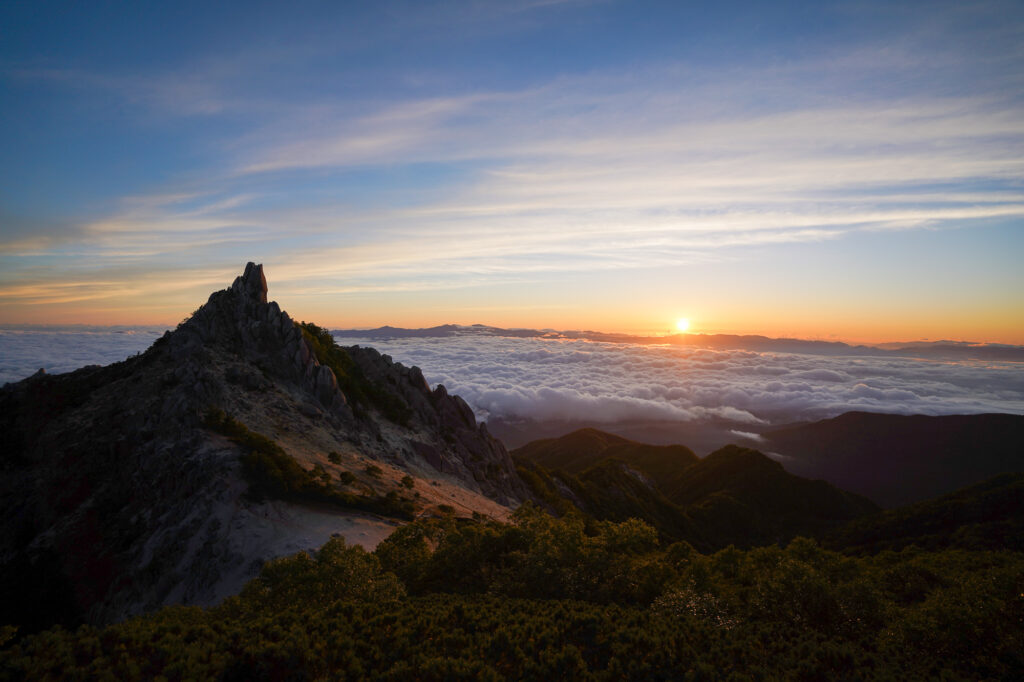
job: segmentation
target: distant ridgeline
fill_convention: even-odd
[[[468,326],[446,324],[433,327],[412,329],[387,326],[370,329],[344,329],[332,330],[338,337],[367,339],[381,341],[408,338],[495,337],[518,338],[577,339],[612,343],[674,345],[723,350],[745,349],[762,352],[809,354],[828,356],[860,356],[899,357],[960,360],[979,360],[1024,362],[1024,346],[997,344],[983,344],[949,341],[882,344],[878,346],[846,344],[842,342],[784,338],[773,338],[757,335],[713,334],[682,333],[650,336],[583,330],[564,330],[516,328],[508,329],[478,324]]]
[[[467,403],[371,348],[339,347],[323,328],[295,321],[267,298],[262,267],[250,263],[244,274],[146,352],[113,365],[24,380],[0,389],[0,679],[772,679],[1024,679],[1024,498],[1019,417],[909,418],[856,414],[766,434],[774,457],[731,444],[700,459],[687,447],[650,445],[589,428],[508,451],[475,418]],[[900,495],[917,503],[882,512],[872,500],[891,505]],[[358,529],[382,529],[376,544]]]

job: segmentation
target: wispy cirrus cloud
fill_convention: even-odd
[[[158,111],[161,116],[186,116],[222,114],[230,110],[236,110],[247,104],[238,97],[229,95],[222,78],[213,72],[186,71],[178,70],[161,74],[111,73],[79,68],[18,67],[5,69],[1,75],[16,82],[42,83],[61,88],[113,98],[142,107],[151,114]]]
[[[0,264],[11,301],[61,301],[59,294],[31,296],[43,265],[79,281],[102,280],[95,268],[172,274],[173,267],[231,273],[241,259],[269,261],[284,292],[342,296],[351,293],[441,290],[545,281],[555,275],[645,270],[733,260],[736,253],[794,244],[837,243],[860,232],[971,227],[1024,217],[1024,120],[1014,67],[1013,37],[1004,26],[992,46],[968,44],[955,23],[980,11],[948,8],[893,39],[860,38],[774,59],[702,62],[687,55],[522,75],[469,85],[428,68],[410,70],[401,87],[369,88],[365,83],[389,69],[351,66],[371,41],[365,38],[339,47],[320,39],[284,50],[236,49],[145,71],[18,67],[4,75],[117,97],[150,116],[218,122],[192,141],[203,161],[154,185],[152,193],[125,197],[31,240],[24,230],[0,231]],[[525,36],[537,20],[528,1],[512,8],[473,3],[442,7],[441,17],[410,8],[390,24],[395,44],[417,34],[437,48],[437,30],[452,21],[478,38],[501,32],[491,21],[512,15]],[[338,82],[302,67],[327,59]],[[864,21],[863,8],[844,9]]]

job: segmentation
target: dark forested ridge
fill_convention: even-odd
[[[700,460],[695,453],[684,445],[656,445],[634,441],[593,428],[583,428],[560,437],[534,441],[514,450],[512,454],[518,459],[533,462],[549,470],[562,471],[571,474],[579,474],[602,461],[617,460],[650,478],[663,493],[670,495],[680,486],[679,478],[684,470]]]
[[[858,519],[835,530],[825,538],[826,546],[848,551],[871,553],[886,550],[898,551],[911,545],[932,550],[951,548],[970,549],[1005,549],[1024,552],[1024,473],[1002,474],[984,482],[941,497]]]
[[[842,491],[822,481],[812,481],[787,473],[781,465],[755,450],[729,445],[701,459],[683,446],[654,446],[631,441],[593,429],[583,429],[560,438],[536,441],[512,452],[521,476],[545,504],[558,514],[572,506],[597,519],[621,521],[631,517],[644,518],[668,540],[684,540],[703,550],[714,550],[733,544],[742,548],[787,541],[799,535],[818,535],[845,522],[875,512],[878,507],[862,497]]]
[[[1024,415],[998,414],[935,416],[879,414],[851,411],[832,419],[766,432],[767,449],[782,454],[787,469],[798,475],[823,479],[843,488],[865,496],[887,508],[929,499],[987,479],[1002,473],[1024,471]]]

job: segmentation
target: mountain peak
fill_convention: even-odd
[[[253,298],[260,303],[267,303],[267,295],[268,287],[262,264],[256,264],[250,261],[248,262],[242,275],[236,278],[232,286],[232,290],[243,295]]]
[[[464,515],[479,512],[500,518],[528,494],[504,446],[490,436],[463,400],[439,386],[432,391],[417,367],[407,367],[370,348],[338,346],[327,331],[311,323],[298,323],[268,297],[263,265],[249,262],[230,287],[214,292],[190,317],[142,354],[113,365],[33,378],[0,388],[0,470],[0,622],[108,622],[167,603],[213,603],[236,590],[266,559],[320,545],[336,532],[369,547],[393,529],[395,522],[363,516],[361,510],[397,518],[434,513],[442,504]],[[39,610],[40,594],[58,594],[50,608]]]

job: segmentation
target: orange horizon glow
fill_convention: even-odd
[[[665,286],[660,277],[602,290],[585,281],[562,289],[533,285],[339,294],[315,288],[322,276],[267,263],[265,267],[269,287],[268,298],[274,300],[296,320],[312,321],[330,329],[362,329],[386,326],[421,328],[450,324],[539,329],[592,331],[647,336],[664,336],[684,333],[678,328],[684,311],[688,334],[732,334],[869,344],[943,340],[1024,345],[1024,301],[1007,289],[984,302],[916,296],[899,292],[869,300],[840,293],[825,294],[819,289],[804,289],[785,295],[764,286],[727,291],[707,286],[688,294],[686,288]],[[158,274],[135,282],[128,280],[43,287],[0,290],[0,325],[129,325],[174,327],[208,299],[211,293],[229,286],[241,268],[211,268],[187,276]]]
[[[519,3],[439,3],[429,11],[371,3],[355,15],[339,2],[312,20],[282,6],[248,21],[222,23],[222,11],[166,14],[163,10],[55,13],[14,2],[20,39],[4,53],[6,100],[4,203],[0,208],[0,325],[140,325],[172,328],[240,275],[248,261],[264,264],[270,297],[293,317],[336,329],[457,324],[643,335],[727,334],[871,344],[939,340],[1024,345],[1024,189],[1020,184],[1024,144],[1019,102],[1006,91],[1022,71],[1013,31],[1024,11],[971,11],[968,32],[960,6],[875,8],[870,13],[811,3],[794,12],[750,6],[750,21],[733,22],[734,8],[717,5],[689,21],[685,3],[660,3],[636,12],[626,3]],[[890,38],[913,59],[880,53]],[[153,33],[184,37],[171,42],[145,39]],[[259,45],[274,44],[272,69]],[[74,41],[85,21],[91,39]]]
[[[482,324],[493,327],[589,331],[640,336],[708,335],[719,334],[746,335],[865,344],[945,340],[962,342],[1024,345],[1024,332],[1011,316],[982,311],[960,317],[952,325],[949,318],[931,319],[924,315],[904,316],[874,314],[870,321],[855,316],[815,311],[803,318],[763,309],[744,316],[732,316],[708,314],[689,318],[685,331],[679,327],[682,320],[664,315],[645,315],[639,312],[615,315],[610,311],[597,312],[558,306],[550,309],[512,311],[462,310],[441,305],[432,310],[398,306],[392,310],[367,310],[368,306],[289,305],[285,296],[274,299],[296,320],[314,321],[330,329],[366,329],[384,326],[425,328],[448,324],[469,325]],[[0,303],[0,325],[11,327],[22,325],[162,326],[172,329],[197,307],[168,302],[164,304],[136,307],[126,303],[120,306],[98,307],[54,304],[46,306],[11,306]],[[339,315],[338,307],[349,307],[350,315]]]

